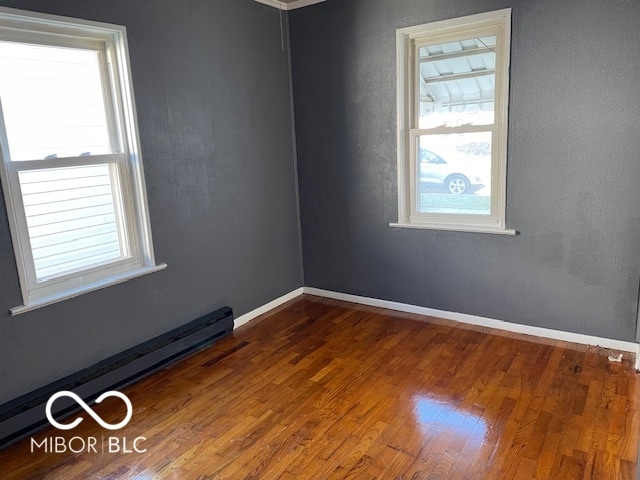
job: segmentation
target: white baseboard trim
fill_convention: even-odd
[[[327,0],[296,0],[292,2],[287,3],[281,2],[278,0],[256,0],[257,2],[277,8],[286,11],[295,9],[300,8],[311,5],[323,2]]]
[[[282,296],[239,317],[234,320],[234,329],[246,324],[254,319],[303,294],[307,294],[365,305],[444,319],[467,324],[491,328],[540,337],[587,345],[594,345],[614,350],[635,353],[635,369],[640,371],[640,344],[636,343],[563,331],[531,326],[467,314],[446,311],[425,307],[331,291],[310,287],[301,287]]]
[[[261,315],[303,294],[303,286],[272,301],[234,319],[234,330],[239,327],[248,323],[252,320]]]
[[[550,329],[525,325],[478,316],[446,311],[389,301],[347,294],[309,287],[304,287],[303,292],[307,294],[398,311],[423,315],[445,319],[463,323],[530,335],[586,345],[595,345],[614,350],[636,353],[636,370],[640,369],[640,345],[636,343]]]

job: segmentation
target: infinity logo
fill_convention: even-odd
[[[115,396],[123,400],[127,408],[127,413],[123,421],[116,424],[110,424],[105,422],[96,414],[94,410],[90,407],[76,394],[70,391],[60,391],[50,397],[46,405],[46,415],[51,425],[61,430],[69,430],[74,428],[82,422],[83,418],[79,417],[69,424],[61,424],[54,419],[51,411],[54,401],[61,397],[67,397],[71,398],[79,405],[98,423],[104,428],[110,430],[117,430],[127,425],[132,416],[132,405],[128,397],[120,392],[114,391],[109,391],[102,394],[96,399],[95,403],[100,403],[106,398]]]

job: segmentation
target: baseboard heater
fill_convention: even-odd
[[[88,403],[92,403],[102,392],[121,389],[201,348],[231,333],[234,325],[232,308],[224,307],[178,328],[136,346],[71,375],[12,400],[0,406],[0,450],[30,435],[49,424],[45,412],[45,404],[52,395],[61,390],[72,391]],[[54,402],[52,412],[56,419],[63,418],[81,409],[68,397],[62,397]]]

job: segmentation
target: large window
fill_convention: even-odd
[[[163,268],[155,265],[151,239],[124,27],[115,26],[0,8],[0,138],[2,161],[0,171],[21,284],[24,305],[13,309],[14,314]]]
[[[508,88],[510,41],[510,9],[481,14],[397,30],[399,222],[391,226],[457,230],[514,234],[505,226]]]

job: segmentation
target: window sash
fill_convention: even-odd
[[[123,129],[126,123],[123,117],[124,107],[122,100],[123,93],[120,88],[118,78],[119,73],[117,65],[115,48],[111,41],[103,40],[98,41],[88,38],[77,38],[51,33],[43,34],[35,32],[6,32],[0,27],[0,41],[12,41],[25,44],[50,46],[65,48],[74,48],[91,51],[97,53],[100,72],[100,79],[111,153],[128,152],[123,140]],[[2,156],[5,163],[12,162],[9,146],[1,99],[0,100],[0,141],[2,145]],[[42,37],[42,42],[36,39]]]
[[[12,162],[5,164],[10,192],[4,197],[11,205],[14,212],[12,230],[16,232],[16,244],[21,247],[22,270],[23,282],[29,292],[28,296],[31,300],[50,295],[57,290],[78,287],[85,283],[95,281],[107,275],[117,274],[130,269],[142,266],[137,242],[135,238],[135,229],[129,229],[127,219],[129,215],[126,205],[131,203],[127,188],[122,186],[124,177],[126,177],[125,157],[122,153],[84,157],[76,157],[30,161]],[[80,166],[102,165],[109,164],[111,173],[112,191],[118,236],[121,247],[124,251],[119,258],[76,270],[68,273],[39,281],[37,279],[26,214],[19,177],[20,172]]]
[[[500,227],[500,218],[499,211],[500,193],[499,188],[492,188],[490,198],[490,215],[470,214],[420,213],[417,206],[419,174],[418,165],[417,141],[421,136],[442,134],[441,129],[433,130],[412,130],[410,136],[409,159],[410,157],[409,175],[410,214],[408,219],[413,223],[427,223],[437,225],[488,225],[494,227]],[[498,185],[500,173],[499,166],[495,168],[496,163],[500,164],[496,158],[496,153],[492,147],[491,164],[491,185]],[[486,126],[482,129],[473,128],[469,125],[467,132],[492,132],[492,145],[496,145],[497,129],[492,126]],[[455,133],[466,133],[461,127],[457,127]],[[447,130],[446,134],[452,133]]]
[[[501,77],[503,72],[500,67],[502,65],[501,58],[503,47],[503,28],[499,25],[494,25],[482,28],[472,28],[464,30],[458,30],[452,33],[438,34],[425,34],[411,40],[409,71],[408,73],[411,80],[410,92],[409,96],[411,113],[411,129],[418,128],[419,122],[419,97],[420,87],[419,83],[420,65],[420,61],[419,48],[428,46],[439,45],[444,43],[465,40],[474,37],[496,36],[496,40],[495,53],[496,57],[494,103],[494,124],[500,124],[501,119],[497,118],[500,111],[500,106],[499,102],[502,97],[502,85],[499,85],[499,77]],[[454,128],[452,127],[441,127],[444,128]]]

